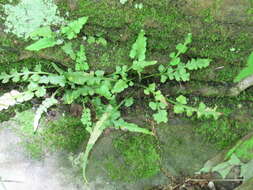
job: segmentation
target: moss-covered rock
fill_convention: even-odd
[[[221,62],[212,61],[212,69],[206,69],[206,73],[213,71],[216,73],[220,73],[218,77],[214,77],[217,81],[228,80],[235,75],[236,71],[239,70],[250,51],[252,51],[251,43],[252,39],[252,32],[246,27],[251,17],[250,11],[251,5],[249,2],[219,1],[215,0],[209,2],[205,4],[203,1],[186,1],[186,3],[163,0],[149,0],[142,2],[129,1],[123,5],[117,0],[94,1],[92,0],[83,1],[79,0],[73,1],[62,0],[56,1],[62,16],[69,20],[84,16],[89,16],[88,24],[84,28],[79,36],[100,36],[107,40],[107,44],[106,48],[95,44],[88,45],[85,41],[80,41],[88,46],[87,51],[89,64],[95,69],[102,68],[110,72],[116,65],[131,64],[128,56],[131,46],[135,39],[137,34],[141,29],[145,29],[148,39],[148,58],[156,59],[161,63],[166,63],[168,60],[168,54],[174,50],[176,44],[182,41],[183,36],[189,32],[193,33],[193,42],[187,56],[194,57],[207,57],[223,61]],[[59,47],[45,52],[43,57],[39,52],[39,57],[46,58],[45,54],[52,60],[64,60],[65,57],[59,52]],[[8,56],[13,62],[15,58],[6,50],[3,57],[2,63],[8,62]],[[143,9],[135,9],[135,3],[143,3]],[[201,73],[196,77],[199,79],[206,79],[205,74]],[[224,74],[231,70],[235,71],[230,75]],[[234,9],[239,2],[241,9]],[[221,70],[215,70],[219,66],[224,66]],[[7,47],[14,45],[7,43]],[[65,15],[69,14],[69,18]]]

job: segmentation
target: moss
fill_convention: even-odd
[[[80,119],[68,116],[64,116],[66,117],[62,117],[58,120],[54,121],[48,123],[48,127],[45,128],[41,134],[43,137],[45,145],[49,147],[53,150],[62,150],[70,152],[75,152],[80,146],[83,143],[87,136],[87,133],[85,129],[80,120]]]
[[[159,163],[160,157],[156,150],[155,143],[156,145],[154,138],[150,136],[142,135],[133,135],[131,136],[125,136],[115,139],[113,143],[114,147],[119,154],[122,160],[117,159],[116,157],[110,156],[107,159],[105,166],[108,173],[110,177],[114,180],[129,181],[134,181],[142,178],[146,178],[151,177],[155,175],[160,171],[159,167]]]
[[[16,113],[21,112],[22,112],[31,108],[32,106],[32,104],[30,103],[25,103],[17,105],[16,105],[12,107],[11,107],[8,109],[0,112],[0,123],[6,121],[10,120],[10,119],[16,115]]]
[[[244,123],[236,121],[227,117],[223,117],[217,120],[210,120],[203,122],[195,129],[197,133],[203,136],[204,136],[205,140],[210,143],[215,144],[217,148],[222,149],[223,149],[232,145],[233,144],[245,135],[252,129],[250,123]],[[225,112],[229,112],[229,110],[224,110]]]
[[[250,136],[248,136],[248,138],[241,139],[233,148],[229,150],[226,156],[226,158],[229,158],[232,154],[236,154],[239,159],[245,162],[247,162],[253,159],[253,139],[252,135]]]
[[[58,151],[60,150],[70,152],[76,152],[80,146],[85,140],[87,136],[87,133],[80,120],[80,119],[68,116],[60,117],[58,120],[50,121],[46,123],[44,119],[41,119],[40,124],[40,129],[34,136],[33,125],[34,115],[34,111],[29,110],[22,112],[18,113],[14,119],[18,122],[19,126],[17,130],[18,134],[23,138],[22,143],[27,152],[28,156],[32,158],[37,159],[42,158],[46,150],[47,151]]]

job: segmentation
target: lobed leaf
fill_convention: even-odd
[[[112,93],[120,93],[121,92],[128,87],[128,86],[127,82],[121,79],[117,81],[114,86],[112,90]]]
[[[187,69],[191,70],[195,70],[204,68],[208,67],[211,61],[211,59],[204,59],[198,58],[196,59],[191,59],[191,60],[187,62],[186,67]]]
[[[133,61],[133,64],[131,68],[136,71],[140,74],[142,71],[143,73],[144,68],[148,66],[154,65],[158,62],[156,61],[146,61],[142,60],[144,61]]]
[[[37,110],[35,114],[33,125],[34,129],[34,131],[35,133],[37,129],[39,124],[39,121],[41,117],[44,112],[47,112],[47,109],[54,105],[58,103],[58,102],[55,98],[51,97],[52,98],[48,98],[44,100]]]
[[[50,38],[43,38],[32,44],[25,48],[26,50],[33,51],[38,51],[42,49],[45,49],[46,48],[55,46],[57,43],[57,41],[52,37],[48,37]]]
[[[73,38],[77,37],[77,34],[80,33],[81,28],[82,30],[83,25],[85,25],[88,19],[88,17],[82,17],[74,21],[69,22],[67,25],[67,26],[61,28],[61,33],[66,35],[69,40],[73,39]]]
[[[30,33],[29,36],[33,39],[35,39],[39,37],[50,38],[54,37],[53,36],[53,33],[50,27],[51,26],[43,26],[45,27],[41,27]]]
[[[114,123],[116,126],[117,127],[123,130],[127,130],[131,132],[144,133],[142,134],[155,135],[152,132],[147,129],[139,127],[139,126],[133,123],[129,123],[123,120],[124,119],[120,119],[114,122]]]
[[[159,123],[164,122],[164,123],[168,122],[168,114],[166,110],[158,110],[158,112],[154,114],[153,115],[154,120],[159,124]]]
[[[132,46],[132,48],[129,55],[131,57],[129,58],[135,59],[139,61],[144,61],[145,59],[146,48],[147,42],[146,43],[147,39],[145,36],[145,34],[144,30],[141,30],[139,33],[137,38],[135,42]]]
[[[131,97],[126,99],[125,98],[125,103],[124,104],[126,107],[130,107],[134,102],[134,101],[133,97]]]
[[[78,71],[85,71],[89,69],[89,64],[88,66],[87,59],[85,54],[85,50],[83,45],[80,45],[80,49],[77,53],[76,55],[76,59],[75,70]]]

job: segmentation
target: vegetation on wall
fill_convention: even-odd
[[[132,65],[117,66],[115,72],[107,74],[103,70],[89,71],[89,65],[86,58],[84,45],[80,45],[80,50],[75,54],[69,41],[76,37],[80,30],[87,21],[88,17],[81,17],[62,26],[59,34],[55,33],[48,27],[42,27],[33,32],[30,37],[38,40],[25,49],[32,51],[38,51],[45,48],[63,44],[63,51],[75,61],[75,66],[74,70],[69,68],[65,70],[54,63],[51,63],[56,73],[43,72],[40,65],[36,65],[32,71],[25,67],[20,72],[14,69],[9,73],[3,72],[0,76],[1,83],[7,83],[10,81],[28,83],[27,90],[23,92],[14,90],[1,96],[1,110],[15,104],[30,100],[35,97],[41,98],[44,97],[44,100],[39,107],[36,112],[33,124],[34,132],[36,132],[43,113],[47,111],[51,107],[57,104],[61,99],[64,103],[69,104],[73,103],[77,99],[81,100],[84,108],[81,120],[90,134],[90,136],[84,156],[83,167],[85,180],[85,170],[90,152],[95,143],[105,128],[114,127],[117,129],[125,129],[134,132],[138,132],[153,135],[153,133],[147,129],[141,128],[135,124],[126,122],[122,117],[119,110],[121,106],[130,107],[134,102],[134,98],[129,94],[126,98],[119,102],[117,97],[122,92],[128,88],[136,85],[143,88],[146,95],[152,95],[155,101],[150,102],[149,105],[155,112],[153,116],[156,123],[167,122],[167,111],[169,105],[174,105],[174,113],[185,113],[190,116],[197,112],[198,117],[213,117],[217,119],[219,115],[215,110],[207,107],[203,102],[199,104],[198,108],[187,106],[187,99],[183,96],[179,96],[175,101],[166,97],[158,90],[156,90],[156,84],[153,83],[143,87],[140,83],[143,78],[149,78],[154,76],[144,75],[143,71],[147,67],[157,64],[157,61],[146,61],[146,53],[147,39],[143,30],[141,30],[131,50],[129,55],[132,60]],[[211,60],[207,59],[195,59],[189,60],[186,64],[181,61],[180,56],[188,50],[187,45],[192,41],[190,33],[185,39],[184,43],[179,43],[176,47],[177,51],[170,54],[171,59],[166,66],[159,66],[158,76],[161,76],[161,82],[168,80],[187,81],[191,78],[187,70],[194,70],[207,67]],[[129,72],[136,73],[138,77],[130,77]],[[93,104],[94,110],[89,107],[88,104]]]

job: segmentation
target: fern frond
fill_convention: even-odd
[[[37,129],[39,124],[39,121],[41,117],[44,112],[47,112],[47,109],[56,104],[57,104],[58,101],[53,97],[52,97],[45,99],[39,107],[36,112],[34,119],[33,128],[34,126],[34,131],[35,133]]]
[[[146,48],[147,42],[146,43],[147,39],[145,36],[145,34],[144,30],[143,31],[142,29],[138,35],[136,42],[132,45],[132,48],[130,52],[130,58],[135,59],[137,59],[139,61],[144,61],[145,59]]]
[[[91,131],[91,134],[89,140],[87,144],[83,158],[83,166],[82,164],[83,172],[83,176],[85,181],[87,182],[86,173],[86,169],[88,161],[88,159],[90,152],[98,139],[102,134],[104,129],[105,129],[106,125],[105,124],[110,117],[112,113],[113,109],[113,107],[109,104],[106,109],[106,110],[102,116],[96,123],[94,127]]]

